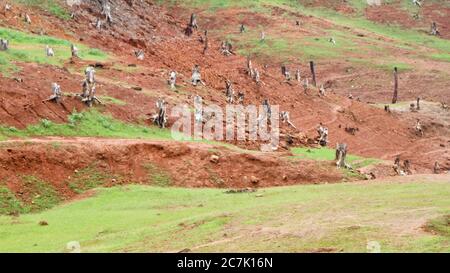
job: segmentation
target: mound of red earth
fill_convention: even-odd
[[[309,183],[329,183],[342,181],[344,175],[329,162],[297,161],[288,158],[289,154],[271,153],[262,153],[258,152],[246,153],[235,151],[219,146],[195,143],[114,139],[70,138],[49,138],[45,139],[36,139],[9,141],[2,143],[0,150],[0,180],[16,194],[23,190],[23,176],[33,176],[52,185],[63,197],[72,197],[77,193],[71,186],[80,172],[87,175],[104,174],[97,176],[105,186],[133,183],[159,185],[159,178],[164,177],[165,186],[239,188],[251,188]],[[85,173],[87,169],[91,174]]]
[[[274,62],[264,67],[264,59],[253,63],[261,73],[262,84],[256,84],[246,75],[246,57],[235,55],[227,57],[219,53],[220,37],[212,35],[210,49],[205,55],[199,38],[203,29],[213,29],[222,25],[227,16],[238,23],[236,19],[242,11],[227,11],[224,17],[203,13],[205,24],[189,38],[183,34],[191,11],[172,6],[170,10],[147,1],[112,1],[114,23],[98,30],[93,26],[102,9],[98,3],[85,4],[73,9],[74,20],[61,20],[41,10],[14,6],[12,13],[0,14],[0,25],[36,33],[42,30],[49,35],[83,43],[110,52],[115,57],[97,68],[97,94],[121,99],[125,104],[107,104],[98,107],[117,118],[129,122],[141,121],[154,111],[155,101],[161,97],[165,98],[170,107],[182,103],[193,106],[193,95],[201,95],[206,103],[225,106],[225,80],[230,78],[236,91],[245,91],[245,104],[259,105],[266,97],[273,104],[280,104],[280,110],[290,112],[292,121],[300,130],[296,131],[283,126],[282,133],[302,134],[314,138],[319,121],[329,127],[331,144],[346,142],[352,154],[391,160],[398,155],[410,160],[415,172],[431,172],[434,161],[438,160],[444,168],[450,168],[449,155],[449,130],[431,131],[422,138],[414,135],[413,124],[405,121],[401,115],[388,113],[362,102],[347,98],[348,87],[358,81],[376,82],[377,74],[369,69],[348,74],[346,63],[334,63],[323,61],[317,63],[317,76],[320,82],[327,82],[329,87],[326,97],[318,97],[318,88],[312,88],[305,94],[302,87],[295,83],[285,83],[279,72],[279,64]],[[204,186],[248,187],[255,176],[259,186],[280,185],[325,181],[334,182],[342,180],[341,174],[328,166],[323,167],[311,162],[291,162],[279,159],[277,154],[256,156],[221,150],[218,163],[210,162],[211,153],[202,146],[191,144],[105,140],[89,141],[78,139],[67,141],[60,139],[64,144],[62,149],[48,149],[48,144],[37,140],[28,145],[5,141],[1,156],[3,177],[8,179],[8,187],[21,184],[15,174],[34,174],[72,195],[65,182],[74,171],[94,163],[106,171],[119,173],[123,180],[114,181],[146,181],[148,175],[141,163],[147,161],[156,162],[171,174],[174,186]],[[44,118],[59,122],[65,122],[69,113],[74,109],[81,111],[87,108],[73,97],[65,97],[61,106],[42,101],[49,96],[51,82],[57,81],[65,93],[73,94],[81,91],[82,74],[78,72],[91,63],[73,58],[61,68],[34,64],[18,64],[23,69],[11,78],[1,77],[0,120],[2,124],[23,128]],[[361,92],[374,101],[386,101],[386,91],[375,84]],[[192,87],[189,82],[194,64],[199,64],[207,87]],[[265,16],[244,11],[250,23],[273,24],[277,22]],[[447,84],[431,79],[405,81],[406,86],[442,86]],[[170,90],[166,84],[170,69],[178,72],[178,91]],[[291,64],[301,68],[305,77],[311,77],[307,61]],[[25,24],[19,15],[27,11],[34,19],[31,25]],[[145,60],[137,61],[133,53],[137,48],[145,51]],[[311,23],[328,24],[315,18],[301,17]],[[449,99],[445,94],[430,91],[429,95]],[[355,134],[348,134],[346,127],[358,128]],[[235,143],[245,147],[255,147],[254,143]],[[127,71],[127,67],[136,67],[136,72]],[[417,93],[407,95],[415,99]],[[19,83],[14,77],[24,81]]]

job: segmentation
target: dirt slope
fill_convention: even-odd
[[[80,174],[85,174],[84,179],[88,180],[92,177],[97,177],[103,185],[108,186],[127,183],[141,183],[165,186],[238,188],[276,186],[309,183],[339,182],[345,177],[331,162],[293,161],[279,153],[245,153],[210,144],[119,139],[83,138],[47,138],[5,141],[0,144],[0,181],[17,194],[27,194],[23,189],[23,176],[34,176],[51,184],[59,194],[68,198],[75,196],[77,192],[73,185]]]
[[[236,90],[242,90],[246,93],[245,104],[260,104],[264,98],[269,98],[272,104],[279,104],[281,109],[290,111],[292,120],[302,132],[311,137],[316,136],[315,128],[321,121],[330,128],[330,142],[333,147],[336,142],[348,142],[351,153],[392,160],[396,155],[403,155],[412,161],[413,168],[421,172],[429,172],[435,160],[440,160],[445,168],[449,168],[449,141],[448,126],[439,132],[430,131],[423,140],[414,135],[412,128],[414,123],[400,115],[386,113],[382,110],[358,101],[346,98],[349,85],[359,81],[372,83],[367,89],[362,91],[360,97],[378,101],[386,101],[391,94],[379,86],[391,79],[382,79],[380,83],[373,80],[379,73],[369,69],[350,75],[345,72],[346,62],[318,62],[317,71],[319,82],[329,82],[331,86],[326,98],[318,98],[316,89],[312,89],[305,95],[300,85],[284,83],[279,71],[278,63],[271,64],[265,70],[263,60],[254,62],[262,73],[263,85],[257,85],[250,80],[245,72],[246,57],[236,55],[225,57],[216,50],[220,44],[221,35],[212,35],[210,50],[207,55],[202,54],[203,44],[199,42],[199,33],[206,28],[211,29],[224,23],[227,18],[234,18],[243,11],[237,10],[211,15],[200,12],[206,23],[191,37],[187,37],[182,33],[191,11],[173,7],[169,10],[147,1],[112,1],[114,24],[101,30],[94,29],[93,24],[100,12],[100,6],[96,3],[73,8],[74,20],[62,21],[40,10],[15,6],[11,14],[0,14],[0,25],[33,32],[43,29],[50,35],[84,43],[112,53],[115,57],[98,69],[98,93],[122,99],[126,105],[109,104],[101,107],[115,117],[130,122],[141,121],[149,113],[154,111],[154,102],[159,97],[165,97],[169,103],[169,108],[179,103],[193,104],[192,97],[196,94],[202,95],[207,102],[225,106],[224,79],[231,79]],[[65,64],[63,68],[31,64],[20,64],[22,70],[13,76],[22,78],[24,83],[18,83],[13,79],[1,77],[2,94],[0,104],[0,119],[2,123],[22,128],[43,118],[63,122],[73,109],[81,110],[85,107],[75,99],[68,97],[61,106],[41,102],[49,95],[50,82],[58,81],[64,92],[75,93],[80,91],[81,71],[89,63],[77,60]],[[434,81],[430,78],[414,78],[405,82],[405,89],[411,86],[441,88],[449,83],[442,80]],[[193,64],[200,64],[203,78],[208,86],[194,88],[188,84]],[[179,74],[180,91],[176,93],[168,88],[166,82],[170,69],[176,69]],[[276,24],[285,20],[274,15],[273,20],[264,15],[249,14],[249,21],[264,24]],[[24,24],[19,15],[25,11],[29,12],[36,19],[31,26]],[[145,60],[138,62],[133,55],[133,49],[144,48],[146,55]],[[291,64],[300,66],[306,77],[310,77],[306,61]],[[344,131],[345,126],[356,127],[360,130],[353,136]],[[428,93],[433,99],[448,98],[445,93]],[[304,17],[312,24],[330,24],[326,21]],[[124,68],[137,63],[137,72],[131,73]],[[417,94],[413,92],[410,97],[415,98]],[[132,87],[138,87],[143,90],[137,91]],[[406,77],[418,76],[409,73]],[[442,69],[449,67],[444,63]]]

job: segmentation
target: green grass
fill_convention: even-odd
[[[38,7],[39,8],[47,11],[53,15],[61,19],[65,20],[69,20],[70,18],[70,13],[61,5],[61,1],[55,0],[13,0],[13,2],[34,7]]]
[[[441,216],[437,218],[429,220],[425,227],[428,230],[444,236],[446,236],[450,238],[450,214],[442,216]]]
[[[20,186],[27,194],[17,196],[4,185],[0,185],[0,215],[15,215],[25,213],[36,212],[52,208],[53,207],[62,201],[55,190],[50,184],[45,182],[34,176],[28,175],[20,176],[22,182]]]
[[[4,215],[15,214],[23,213],[27,211],[21,201],[17,199],[15,195],[6,187],[4,186],[0,186],[0,215]]]
[[[229,252],[242,251],[259,252],[263,251],[286,252],[312,251],[321,248],[329,248],[334,251],[355,252],[365,252],[367,241],[380,241],[382,252],[450,252],[450,241],[448,236],[417,231],[421,226],[439,216],[448,215],[450,206],[450,183],[435,181],[433,182],[401,183],[374,182],[363,184],[339,184],[296,186],[262,189],[257,193],[226,194],[220,189],[159,188],[146,186],[132,186],[98,189],[93,197],[64,204],[43,212],[16,217],[0,216],[0,252],[63,252],[67,242],[75,240],[80,242],[82,252],[143,252],[178,251],[187,248],[197,251],[224,251]],[[48,221],[48,226],[38,226],[39,221]]]
[[[436,54],[432,54],[428,55],[433,59],[447,62],[450,62],[450,54],[448,53],[434,53]]]
[[[74,178],[68,181],[69,186],[74,192],[78,193],[82,193],[88,190],[99,187],[112,180],[114,177],[110,174],[104,171],[100,171],[94,164],[77,171],[73,177]]]
[[[110,104],[121,105],[121,106],[126,105],[126,102],[122,100],[112,97],[104,95],[100,96],[99,95],[99,99],[103,102],[102,103],[106,104]]]
[[[308,159],[320,161],[330,161],[335,160],[335,150],[333,149],[324,147],[320,148],[295,147],[291,149],[294,156],[290,158],[301,159]],[[380,160],[372,158],[366,158],[354,155],[348,154],[345,161],[355,168],[360,168],[379,163]]]
[[[399,62],[391,62],[383,60],[374,60],[355,58],[349,58],[346,60],[348,60],[355,64],[359,64],[366,67],[370,67],[382,70],[386,72],[392,72],[395,66],[396,67],[397,67],[400,72],[409,71],[413,69],[411,65]]]
[[[170,130],[166,129],[162,129],[152,126],[148,126],[126,123],[115,119],[110,116],[101,113],[94,109],[81,113],[73,112],[68,118],[68,122],[60,124],[44,119],[37,124],[31,125],[24,129],[20,130],[13,127],[0,126],[0,137],[4,139],[16,137],[51,136],[74,136],[97,137],[128,138],[157,139],[172,139]]]
[[[149,177],[149,179],[152,185],[160,187],[166,187],[171,185],[172,183],[170,175],[161,168],[158,166],[154,164],[149,162],[149,163],[144,164],[144,166],[148,173]]]
[[[318,17],[325,18],[340,26],[349,27],[355,29],[361,29],[392,39],[394,43],[400,43],[418,46],[423,46],[435,49],[436,50],[444,52],[449,52],[450,48],[450,42],[446,40],[413,30],[393,25],[388,26],[370,21],[364,18],[352,17],[347,16],[325,9],[304,9],[304,12],[308,15],[312,15]]]
[[[60,66],[71,57],[71,52],[70,48],[71,42],[69,41],[43,35],[35,35],[11,29],[0,27],[0,37],[9,40],[9,49],[6,51],[0,51],[0,73],[7,76],[19,69],[14,62],[19,62],[45,64]],[[98,49],[88,47],[80,44],[76,44],[79,50],[79,54],[80,58],[85,60],[100,61],[106,60],[108,56],[107,54]],[[55,57],[46,57],[45,48],[46,44],[52,47],[55,53]]]
[[[58,204],[61,200],[56,191],[52,188],[51,184],[45,182],[36,177],[32,176],[22,176],[23,183],[23,187],[27,189],[28,194],[30,195],[25,201],[27,207],[24,212],[34,212],[43,210],[51,208]]]

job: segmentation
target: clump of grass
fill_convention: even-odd
[[[450,214],[448,214],[431,220],[427,222],[425,226],[425,230],[450,238]]]
[[[93,165],[91,165],[82,169],[75,173],[73,180],[69,181],[69,186],[73,191],[77,193],[81,193],[94,188],[100,187],[113,178],[112,175],[102,171],[100,171]]]
[[[436,53],[428,55],[433,59],[441,61],[450,62],[450,54],[448,53]]]
[[[171,185],[172,183],[171,179],[169,174],[158,166],[154,164],[149,162],[144,165],[144,167],[147,171],[152,185],[162,187],[166,187]]]
[[[167,129],[162,129],[155,127],[149,127],[141,125],[126,123],[115,119],[109,115],[105,115],[94,109],[85,112],[79,113],[75,111],[68,117],[68,122],[61,124],[55,123],[45,119],[41,120],[38,124],[30,125],[24,129],[20,130],[14,128],[12,131],[9,127],[0,126],[0,138],[20,137],[47,136],[83,136],[88,137],[92,136],[101,137],[126,138],[162,139],[172,139],[171,131]]]
[[[70,48],[71,42],[66,40],[56,38],[44,35],[35,35],[11,29],[0,27],[0,37],[9,40],[10,45],[8,51],[0,51],[0,73],[7,76],[19,70],[19,68],[13,63],[18,61],[20,62],[46,64],[60,66],[71,57],[71,53]],[[91,48],[77,43],[80,58],[93,61],[101,61],[107,59],[108,55],[99,49]],[[55,57],[47,57],[45,53],[45,48],[46,44],[50,46],[55,50]]]
[[[106,104],[110,104],[121,105],[121,106],[126,105],[126,102],[122,100],[112,97],[104,95],[102,96],[99,97],[99,98],[102,102]]]
[[[23,205],[20,200],[18,200],[14,194],[6,187],[4,186],[0,186],[0,215],[13,215],[21,213],[25,211],[25,209]]]
[[[59,18],[64,20],[68,20],[70,19],[70,15],[69,13],[58,1],[54,0],[14,0],[14,2],[21,4],[40,8],[49,12],[53,15]]]
[[[24,201],[27,205],[23,212],[33,212],[51,208],[58,204],[61,200],[54,188],[49,184],[33,176],[22,176],[23,186],[28,194],[28,197]]]
[[[291,149],[294,156],[290,158],[307,159],[321,161],[330,161],[335,160],[335,150],[333,149],[324,147],[320,148],[296,147]],[[375,164],[376,164],[380,161],[378,159],[370,158],[366,158],[354,155],[347,154],[346,161],[350,164],[355,168],[360,168]]]

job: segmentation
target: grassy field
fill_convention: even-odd
[[[94,196],[81,200],[61,205],[49,210],[34,214],[26,214],[16,217],[0,216],[0,252],[65,252],[66,243],[74,240],[80,242],[82,252],[154,252],[177,251],[187,248],[194,252],[215,251],[291,251],[324,251],[365,252],[368,241],[380,242],[382,252],[450,252],[448,217],[450,210],[450,184],[446,182],[417,182],[406,183],[387,182],[375,182],[363,184],[335,184],[285,187],[262,189],[255,193],[227,194],[221,189],[200,189],[160,188],[144,186],[128,186],[96,190]],[[49,225],[38,225],[43,220]],[[423,227],[434,233],[425,232]]]
[[[71,57],[70,41],[60,39],[44,35],[35,35],[7,28],[0,28],[0,37],[9,41],[9,49],[6,51],[0,51],[0,73],[7,76],[9,74],[19,69],[14,62],[36,63],[60,66]],[[85,60],[100,61],[106,60],[108,56],[107,54],[98,49],[88,47],[81,44],[76,44],[79,50],[79,57]],[[47,57],[45,50],[46,44],[53,48],[55,55],[54,57]]]

